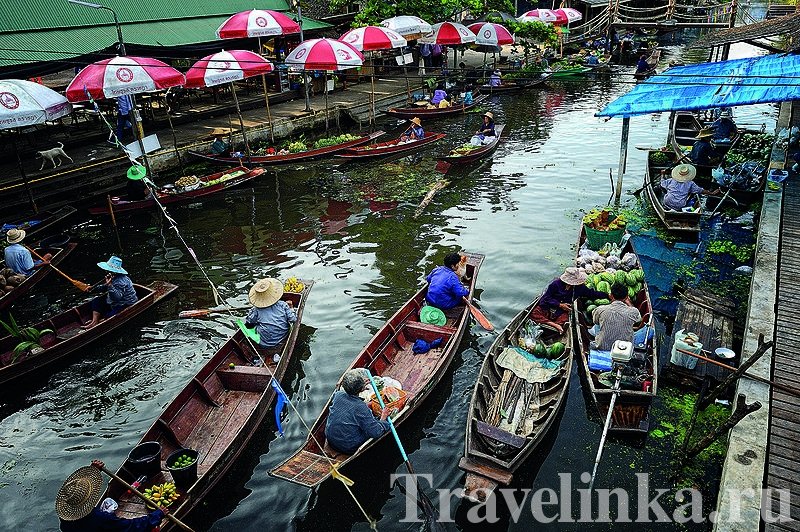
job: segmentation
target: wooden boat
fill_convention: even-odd
[[[506,328],[497,336],[485,357],[473,389],[467,419],[464,455],[459,462],[459,467],[467,472],[466,479],[465,496],[476,501],[485,499],[486,495],[500,485],[508,486],[515,472],[534,451],[552,428],[567,395],[572,367],[571,324],[566,324],[563,334],[552,328],[543,326],[543,342],[548,346],[561,341],[565,346],[565,350],[557,359],[562,365],[550,375],[532,383],[527,382],[512,371],[498,365],[498,357],[508,348],[517,346],[524,328],[541,296],[516,316]],[[530,425],[512,430],[507,419],[502,419],[501,411],[510,412],[509,417],[515,419],[515,413],[523,404],[530,419]],[[520,397],[518,401],[508,401],[507,392],[519,389]]]
[[[15,301],[30,290],[40,281],[52,271],[52,267],[42,266],[35,269],[36,270],[13,290],[5,294],[0,297],[0,310],[7,308]],[[78,246],[74,243],[69,243],[62,247],[56,248],[38,248],[35,250],[40,256],[49,253],[53,254],[49,264],[56,266]],[[4,261],[0,261],[0,270],[5,267]]]
[[[505,82],[499,86],[493,87],[489,85],[480,85],[480,93],[489,95],[500,93],[514,92],[522,90],[529,85],[512,82]]]
[[[496,150],[499,144],[504,127],[504,125],[495,125],[495,136],[490,143],[479,147],[462,155],[455,155],[451,154],[444,157],[439,158],[435,169],[440,172],[445,173],[452,167],[461,167],[469,165],[490,155]]]
[[[382,131],[377,131],[367,135],[363,135],[357,139],[335,145],[314,149],[310,149],[302,152],[280,155],[276,154],[272,155],[251,155],[248,159],[246,156],[238,157],[224,156],[204,154],[190,150],[188,153],[209,162],[220,164],[241,164],[245,161],[262,166],[276,165],[317,159],[336,154],[346,149],[366,144],[385,133]]]
[[[449,116],[464,113],[477,106],[486,99],[486,95],[481,95],[473,99],[473,103],[466,105],[462,103],[443,108],[427,108],[423,106],[414,106],[399,108],[390,108],[385,112],[392,116],[403,118],[410,118],[417,117],[428,119],[428,120],[444,116]]]
[[[649,415],[650,407],[657,393],[658,367],[658,354],[657,343],[654,336],[642,349],[636,349],[632,360],[626,364],[623,376],[623,383],[615,404],[609,432],[645,435],[649,432]],[[577,364],[585,392],[590,398],[601,418],[605,420],[613,391],[614,379],[612,372],[599,372],[589,368],[589,348],[590,336],[587,330],[591,320],[587,320],[583,301],[579,300],[574,304],[572,321],[575,329],[573,345],[577,359]],[[643,318],[643,324],[652,321],[652,305],[646,281],[642,287],[631,302],[640,312]],[[628,253],[636,253],[629,239],[623,247],[621,255]],[[647,375],[643,382],[636,381],[628,386],[630,371],[632,374],[631,379]],[[578,250],[585,240],[585,233],[582,225],[578,243]]]
[[[678,111],[672,113],[670,119],[670,126],[669,143],[679,156],[683,156],[693,145],[696,140],[696,136],[703,126],[697,115],[692,112]]]
[[[646,60],[648,64],[653,66],[649,70],[642,72],[634,72],[634,78],[638,81],[642,81],[655,74],[661,54],[661,49],[655,48]]]
[[[157,442],[161,445],[160,472],[149,477],[139,490],[167,482],[175,482],[165,463],[170,454],[181,449],[191,449],[198,452],[197,479],[189,486],[178,484],[180,497],[169,509],[178,519],[183,519],[193,511],[202,508],[204,500],[242,453],[255,432],[262,424],[276,396],[276,390],[271,386],[272,378],[280,382],[291,364],[307,298],[314,281],[302,280],[305,287],[301,293],[284,293],[282,299],[293,303],[298,318],[288,334],[279,362],[275,363],[269,356],[264,367],[254,348],[241,331],[237,331],[208,361],[167,406],[138,443]],[[148,513],[142,501],[112,479],[105,494],[119,502],[117,517],[136,518]],[[126,461],[117,472],[118,476],[130,483],[139,476]],[[174,530],[174,524],[165,520],[161,530]]]
[[[262,168],[250,169],[240,166],[198,178],[200,183],[199,187],[191,190],[163,189],[159,190],[157,194],[158,201],[162,204],[168,204],[186,201],[221,192],[248,182],[263,174],[266,170]],[[118,214],[137,210],[153,208],[157,205],[152,198],[138,201],[128,201],[123,196],[118,198],[112,198],[112,203],[114,214]],[[105,205],[89,208],[90,215],[109,214],[109,207]]]
[[[444,326],[429,325],[419,322],[419,312],[424,303],[427,287],[423,287],[375,334],[347,369],[368,368],[373,375],[392,377],[400,382],[409,396],[404,408],[392,418],[398,428],[422,404],[445,374],[470,323],[470,311],[465,307],[456,319],[449,318]],[[313,425],[305,444],[290,457],[270,471],[270,475],[307,487],[317,486],[331,475],[331,463],[340,467],[350,463],[367,453],[372,447],[385,438],[393,438],[388,432],[376,439],[367,440],[353,455],[343,455],[326,448],[325,427],[333,395]],[[471,298],[479,269],[484,259],[483,255],[467,254],[467,276],[471,278],[469,289]],[[413,354],[412,347],[417,339],[423,339],[429,342],[438,338],[444,339],[441,345],[423,354]]]
[[[47,232],[56,228],[77,212],[77,209],[71,206],[67,206],[54,210],[47,210],[4,224],[0,229],[0,237],[5,237],[6,232],[11,229],[16,228],[25,230],[28,239],[34,236],[41,237]]]
[[[92,342],[117,329],[132,319],[147,310],[177,289],[176,285],[161,281],[156,281],[147,286],[134,284],[139,299],[136,303],[124,309],[112,317],[106,319],[89,329],[84,330],[80,327],[91,320],[92,314],[89,301],[45,320],[33,326],[38,330],[51,329],[55,333],[42,338],[43,350],[35,354],[22,355],[14,361],[13,349],[20,343],[18,339],[11,336],[0,337],[0,384],[5,384],[23,377],[28,377],[50,365],[63,360]]]
[[[444,133],[425,132],[425,138],[417,140],[401,141],[397,139],[390,141],[347,149],[341,153],[337,153],[336,157],[348,159],[366,159],[411,152],[433,143],[445,137]]]
[[[700,223],[702,212],[702,204],[699,197],[696,202],[701,206],[698,210],[690,212],[676,211],[664,207],[663,202],[665,191],[660,185],[661,177],[660,172],[666,169],[654,167],[650,161],[650,154],[654,151],[648,151],[648,160],[644,180],[644,191],[656,214],[668,231],[696,237],[700,231]]]
[[[549,77],[552,79],[560,79],[576,77],[580,77],[593,70],[591,67],[579,65],[571,66],[565,66],[562,64],[557,64],[552,69]]]

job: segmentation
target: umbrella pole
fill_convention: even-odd
[[[167,116],[169,125],[172,135],[175,153],[178,160],[179,166],[182,173],[185,173],[183,164],[181,156],[178,147],[178,143],[175,130],[171,119],[169,106],[167,108]]]
[[[265,74],[261,74],[263,89],[270,132],[270,140],[273,145],[274,143],[274,132],[270,109],[268,93]],[[261,37],[258,37],[258,45],[259,49],[258,53],[262,54],[263,49],[261,43]]]
[[[39,211],[30,187],[19,152],[17,144],[16,136],[14,136],[13,143],[14,150],[15,154],[18,164],[19,171],[27,194],[32,208],[34,213],[38,214]]]
[[[230,85],[231,85],[232,93],[240,125],[246,154],[249,160],[251,154],[248,142],[246,137],[245,128],[236,90],[234,82],[231,82]]]
[[[133,132],[138,144],[146,171],[146,175],[152,179],[153,175],[149,160],[147,156],[143,141],[144,135],[141,116],[136,106],[135,96],[130,94],[131,104],[131,112],[133,116],[134,122],[132,125]]]
[[[371,77],[371,110],[370,123],[374,125],[375,119],[375,74],[374,55],[371,55],[372,63],[371,70],[372,68]]]
[[[328,72],[326,69],[324,72],[324,86],[325,108],[325,129],[327,133],[329,126],[329,118],[328,95]]]

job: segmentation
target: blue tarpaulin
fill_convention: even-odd
[[[637,85],[631,91],[610,103],[597,116],[630,116],[668,111],[684,110],[689,111],[800,99],[800,55],[792,54],[771,55],[678,67],[672,68]]]

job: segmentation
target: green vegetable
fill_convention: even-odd
[[[565,351],[565,345],[560,342],[554,342],[548,349],[548,358],[557,358],[562,355]]]
[[[626,272],[620,270],[615,273],[615,284],[627,284],[627,277]]]
[[[626,284],[630,287],[637,286],[635,285],[639,283],[638,278],[634,271],[633,271],[626,273],[625,280],[625,284]]]
[[[607,305],[610,304],[610,300],[608,299],[598,299],[593,303],[597,306]]]
[[[613,285],[616,281],[615,276],[608,272],[602,272],[600,275],[601,279],[606,282],[610,285]],[[600,290],[599,287],[598,290]]]
[[[547,357],[548,352],[547,348],[543,343],[539,342],[538,341],[536,345],[534,348],[533,354],[538,357]]]
[[[586,308],[586,312],[590,314],[597,308],[597,305],[593,304],[589,304]]]
[[[602,281],[601,281],[597,284],[596,289],[601,292],[609,293],[610,295],[610,283],[604,280]]]
[[[635,288],[636,287],[628,287],[628,295],[631,300],[633,300],[638,292]]]

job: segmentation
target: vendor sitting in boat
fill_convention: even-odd
[[[586,57],[584,62],[586,66],[597,66],[601,63],[600,62],[598,58],[594,53],[591,53]]]
[[[615,341],[620,340],[629,342],[633,340],[635,326],[641,322],[642,318],[641,313],[631,305],[628,293],[628,287],[624,284],[617,283],[611,286],[611,304],[598,306],[592,313],[593,322],[598,326],[593,330],[596,331],[595,343],[596,349],[602,351],[610,351]]]
[[[710,127],[714,130],[713,136],[712,137],[715,143],[730,144],[737,135],[738,133],[738,128],[732,118],[732,114],[729,108],[722,110],[718,119],[712,123]]]
[[[643,54],[640,57],[637,63],[635,74],[641,74],[649,72],[653,67],[647,61],[647,56]]]
[[[211,153],[214,155],[225,156],[229,156],[231,149],[230,144],[226,143],[224,139],[227,130],[219,129],[219,128],[212,131],[212,136],[214,140],[211,145]]]
[[[721,158],[720,154],[714,148],[711,143],[711,139],[714,134],[714,130],[709,127],[701,129],[695,138],[696,140],[688,156],[693,164],[703,166],[713,166],[720,162]]]
[[[502,82],[502,75],[499,69],[495,69],[492,73],[489,78],[489,87],[497,87],[501,86]]]
[[[575,267],[568,267],[562,275],[554,279],[550,283],[531,314],[531,318],[534,322],[552,327],[560,333],[564,333],[564,326],[568,321],[573,302],[578,298],[597,299],[606,298],[607,294],[586,287],[587,274]]]
[[[672,169],[671,178],[662,180],[660,184],[666,191],[663,201],[664,207],[675,211],[680,211],[689,205],[691,197],[697,194],[717,195],[720,191],[719,189],[710,192],[697,185],[693,180],[696,176],[696,168],[689,164],[681,164]]]
[[[415,117],[410,120],[411,124],[403,134],[401,135],[400,140],[402,141],[415,140],[419,140],[424,139],[425,133],[423,128],[419,117]]]
[[[447,93],[444,89],[444,85],[440,83],[437,87],[431,100],[427,107],[428,108],[441,108],[450,106]]]
[[[474,101],[473,90],[473,85],[469,84],[465,86],[464,92],[461,95],[461,103],[465,106],[472,105]]]
[[[464,305],[463,298],[469,294],[469,289],[462,284],[458,272],[463,258],[457,253],[450,253],[444,258],[443,265],[435,268],[425,279],[429,283],[425,299],[428,304],[443,311],[446,317],[454,318],[460,315]]]
[[[102,320],[113,316],[128,307],[136,303],[138,299],[135,288],[127,272],[122,266],[122,260],[116,256],[112,256],[106,261],[97,263],[98,267],[108,272],[103,282],[97,284],[91,288],[91,292],[104,292],[104,294],[94,298],[90,304],[92,312],[92,320],[83,326],[84,330],[95,326]]]
[[[495,136],[496,136],[495,125],[493,118],[493,113],[487,111],[483,116],[483,122],[480,128],[470,140],[470,144],[477,146],[490,143]]]
[[[83,467],[70,475],[66,480],[57,494],[55,506],[61,532],[107,532],[111,531],[128,532],[149,532],[157,529],[168,511],[164,509],[157,509],[141,517],[130,519],[118,517],[115,513],[119,503],[108,497],[101,501],[105,487],[99,470],[105,467],[104,463],[96,460],[89,466]]]
[[[141,201],[147,199],[151,193],[149,189],[146,185],[143,180],[146,174],[146,170],[144,166],[136,165],[130,168],[127,172],[126,193],[125,199],[128,201]]]
[[[15,274],[27,276],[31,275],[36,269],[48,263],[53,256],[49,252],[42,257],[43,260],[34,260],[31,251],[22,243],[27,233],[21,229],[11,229],[6,233],[6,238],[9,245],[5,248],[4,253],[5,265],[12,270]]]
[[[279,361],[284,342],[287,337],[292,324],[296,322],[297,317],[291,302],[280,300],[284,293],[283,283],[274,278],[265,278],[256,282],[249,292],[248,297],[249,301],[253,306],[246,317],[245,324],[248,328],[255,328],[259,336],[259,346],[265,350],[267,355],[272,356],[273,363]]]
[[[359,395],[363,391],[370,385],[363,369],[356,368],[349,370],[343,375],[341,383],[341,390],[335,392],[330,406],[325,428],[326,445],[339,453],[352,454],[365,442],[371,438],[377,438],[390,430],[390,424],[386,420],[390,412],[388,406],[382,409],[380,419],[376,419],[371,409]]]

